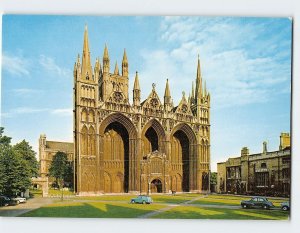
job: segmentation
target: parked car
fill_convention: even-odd
[[[273,203],[269,201],[266,197],[254,197],[247,201],[241,201],[241,204],[242,208],[258,208],[269,209],[274,207]]]
[[[15,196],[17,197],[12,197],[11,199],[17,202],[22,203],[26,203],[27,199],[25,197]]]
[[[285,202],[281,203],[281,209],[285,211],[288,211],[290,208],[290,203],[288,202]]]
[[[16,205],[19,204],[19,201],[13,200],[11,198],[1,195],[0,198],[0,206]]]
[[[151,197],[146,195],[139,195],[138,197],[134,198],[131,199],[131,202],[132,204],[136,203],[143,204],[149,204],[153,202]]]

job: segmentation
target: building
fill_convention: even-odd
[[[226,162],[218,163],[217,166],[218,175],[217,182],[217,191],[220,193],[253,194],[276,195],[280,195],[289,196],[290,192],[291,174],[291,159],[290,136],[288,133],[281,133],[280,140],[279,150],[269,152],[267,149],[267,143],[263,141],[263,149],[262,153],[253,154],[249,154],[249,149],[246,147],[242,148],[240,157],[229,158]]]
[[[49,172],[48,172],[54,155],[58,152],[63,152],[67,154],[69,162],[70,161],[74,161],[74,143],[66,142],[51,141],[47,141],[46,136],[45,134],[41,134],[39,140],[39,152],[40,172],[40,178],[44,178],[49,176]],[[50,178],[50,182],[52,181]]]
[[[141,91],[138,72],[135,73],[134,85],[132,91],[133,95],[132,104],[129,100],[129,63],[125,49],[120,70],[116,62],[113,73],[111,70],[111,63],[107,46],[105,46],[102,63],[98,57],[93,68],[92,65],[88,37],[88,31],[86,26],[84,33],[82,60],[79,55],[74,66],[74,131],[76,178],[76,190],[79,195],[95,195],[103,193],[111,193],[136,192],[141,193],[158,192],[167,193],[172,191],[181,192],[200,192],[209,190],[210,148],[210,96],[202,80],[199,57],[198,62],[196,80],[196,87],[192,86],[192,91],[188,99],[183,91],[182,100],[176,107],[173,103],[168,80],[166,80],[165,92],[163,101],[159,98],[154,83],[147,99],[141,101]]]

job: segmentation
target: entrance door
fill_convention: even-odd
[[[151,183],[151,188],[150,186],[151,190],[151,193],[162,193],[162,184],[160,180],[158,179],[154,179]]]

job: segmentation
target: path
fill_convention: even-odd
[[[178,206],[185,205],[190,205],[188,204],[194,201],[198,200],[205,197],[206,196],[200,196],[192,199],[179,204],[171,204],[164,208],[157,210],[154,211],[140,216],[137,218],[149,218],[161,213],[169,210]]]
[[[30,199],[25,203],[14,206],[0,207],[0,216],[9,217],[15,217],[30,211],[41,207],[45,205],[53,203],[54,199],[52,198],[46,198],[38,197],[36,198]]]

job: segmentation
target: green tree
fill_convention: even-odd
[[[0,147],[7,146],[9,146],[11,142],[11,137],[6,137],[8,136],[3,135],[4,131],[4,127],[0,127]]]
[[[24,192],[28,188],[30,187],[31,183],[31,174],[30,165],[28,161],[26,161],[20,150],[18,153],[14,149],[11,144],[11,138],[4,135],[4,128],[0,126],[0,193],[10,196],[20,192]]]
[[[1,149],[0,156],[0,192],[8,196],[12,196],[18,193],[23,192],[31,186],[30,172],[24,160],[19,156],[15,153],[11,146]]]
[[[24,140],[20,142],[13,146],[14,151],[23,159],[26,164],[26,165],[30,172],[30,176],[33,177],[37,177],[38,173],[38,162],[36,156],[36,152],[32,150],[32,148],[29,144],[29,143]]]
[[[73,171],[73,170],[71,167],[70,169],[71,163],[68,161],[67,154],[63,152],[57,152],[54,156],[51,163],[49,170],[49,175],[55,178],[57,183],[59,187],[62,191],[61,199],[63,200],[63,188],[64,182],[69,180],[72,175],[72,174],[69,173]]]

